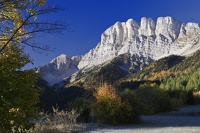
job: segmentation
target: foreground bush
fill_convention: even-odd
[[[187,99],[186,104],[193,105],[195,104],[193,92],[192,90],[191,90],[187,92]]]
[[[135,91],[127,89],[124,90],[124,91],[120,93],[120,96],[124,104],[124,105],[128,107],[128,110],[124,110],[124,115],[123,113],[124,119],[123,121],[127,123],[131,123],[136,121],[139,120],[139,115],[141,114],[142,110],[141,101],[140,103],[139,99],[136,94]]]
[[[159,112],[163,112],[170,111],[171,109],[171,101],[169,96],[166,91],[165,91],[161,89],[155,84],[142,84],[144,85],[140,85],[139,89],[136,90],[136,93],[140,100],[143,105],[143,113],[146,114],[151,114]]]
[[[70,111],[65,111],[63,110],[59,111],[58,108],[53,108],[53,113],[51,114],[46,114],[42,112],[40,114],[41,118],[37,120],[32,120],[31,122],[35,123],[35,128],[33,128],[26,132],[31,133],[58,133],[70,131],[76,131],[81,129],[82,127],[82,125],[81,124],[77,124],[77,118],[79,117],[80,113],[80,112],[74,109],[73,109]]]
[[[129,98],[125,100],[124,96],[128,95],[126,93],[122,94],[123,98],[124,98],[123,101],[119,95],[118,96],[114,87],[104,84],[102,87],[98,88],[98,89],[95,95],[96,99],[96,102],[94,106],[95,113],[99,122],[106,124],[114,124],[112,125],[128,123],[135,121],[138,117],[138,115],[132,106],[132,103]],[[133,94],[133,100],[136,95]]]
[[[81,97],[79,97],[75,99],[74,103],[74,107],[78,109],[78,111],[81,111],[79,118],[78,116],[78,121],[81,122],[90,122],[91,107],[90,105],[91,105],[90,101],[88,99]],[[93,121],[92,119],[91,121]]]
[[[200,91],[196,91],[198,92],[193,92],[194,102],[196,104],[200,104]]]

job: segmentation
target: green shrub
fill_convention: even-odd
[[[192,105],[195,104],[193,92],[192,90],[191,90],[187,92],[187,99],[186,104]]]
[[[179,100],[175,98],[171,98],[171,109],[174,110],[178,110],[176,109],[180,108],[181,105],[180,104]]]
[[[181,92],[179,96],[178,102],[179,100],[180,106],[181,106],[185,105],[186,101],[185,95],[184,92]]]
[[[169,96],[166,91],[163,90],[158,87],[158,85],[154,84],[142,84],[144,85],[140,85],[139,89],[136,90],[136,93],[138,97],[139,97],[144,109],[143,113],[146,114],[151,114],[159,112],[165,112],[171,110],[171,101]]]
[[[81,110],[81,113],[79,117],[78,116],[78,121],[83,122],[90,122],[90,117],[91,109],[90,104],[88,100],[82,97],[79,97],[75,99],[74,104],[75,108],[77,108],[80,112]]]
[[[184,92],[180,92],[178,98],[174,97],[171,97],[171,107],[174,111],[175,110],[179,108],[185,104],[186,102],[186,100]]]
[[[142,111],[142,107],[138,97],[137,96],[135,92],[135,91],[127,89],[124,90],[124,91],[120,93],[120,98],[121,96],[122,101],[125,105],[125,106],[129,107],[130,113],[128,113],[128,110],[125,110],[124,113],[124,117],[127,119],[123,120],[127,122],[126,123],[134,122],[139,119],[139,115],[140,115]]]
[[[194,102],[196,104],[200,104],[200,91],[196,91],[198,92],[193,92]]]

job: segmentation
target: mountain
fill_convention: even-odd
[[[64,85],[65,85],[71,82],[70,86],[80,86],[86,88],[94,88],[98,87],[104,83],[102,82],[108,82],[106,83],[112,84],[121,78],[129,74],[130,71],[134,71],[135,69],[139,69],[139,65],[141,64],[135,65],[134,66],[134,70],[129,60],[129,57],[127,53],[118,56],[113,59],[113,60],[105,62],[97,66],[93,67],[93,69],[90,69],[85,72],[85,68],[80,70],[72,76],[71,76],[63,80],[64,81],[60,83]],[[71,77],[72,77],[75,76],[75,79],[72,81]]]
[[[128,68],[126,64],[124,65],[118,66],[118,68],[122,69],[127,74],[131,72],[130,69],[133,68],[134,72],[137,71],[142,70],[144,66],[148,66],[151,62],[170,55],[174,55],[189,56],[200,48],[199,38],[200,36],[199,24],[190,22],[186,24],[179,21],[171,17],[159,17],[156,22],[150,18],[143,17],[139,23],[130,18],[127,22],[117,22],[102,33],[101,40],[94,49],[92,49],[87,53],[80,57],[76,57],[70,58],[64,55],[59,56],[43,67],[39,68],[38,72],[42,75],[44,79],[52,85],[59,82],[65,77],[68,83],[80,79],[81,75],[86,75],[95,69],[100,71],[99,67],[102,68],[101,66],[106,66],[110,63],[113,64],[112,60],[117,58],[119,56],[126,54],[126,59],[128,63]]]
[[[61,54],[61,55],[52,60],[51,62],[44,66],[38,68],[37,72],[41,74],[44,80],[45,80],[50,84],[48,85],[52,85],[61,81],[65,78],[71,75],[79,70],[77,66],[80,60],[81,60],[81,56],[75,56],[71,57],[71,58],[63,54]]]
[[[135,55],[136,60],[140,61],[141,59],[145,59],[149,58],[152,60],[158,59],[168,55],[175,54],[175,53],[182,55],[186,55],[190,53],[186,50],[194,44],[191,39],[195,38],[196,33],[199,29],[199,25],[196,23],[189,23],[185,24],[181,22],[170,17],[159,17],[155,23],[151,18],[147,18],[143,17],[140,23],[138,23],[132,19],[130,19],[126,22],[117,22],[112,26],[105,31],[101,36],[101,40],[96,47],[84,55],[78,66],[79,70],[85,67],[90,67],[98,65],[106,61],[110,60],[119,55],[124,53],[128,53],[131,55]],[[181,53],[176,53],[183,49]]]

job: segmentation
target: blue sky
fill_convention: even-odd
[[[50,62],[54,58],[61,54],[65,54],[69,56],[79,55],[83,55],[96,46],[100,39],[102,33],[117,21],[124,22],[131,18],[139,22],[142,17],[146,17],[151,18],[155,21],[158,17],[165,16],[171,16],[176,19],[185,23],[190,22],[195,22],[200,23],[200,0],[46,0],[49,4],[58,6],[66,9],[53,14],[46,17],[46,19],[57,20],[69,25],[71,32],[64,31],[62,35],[46,35],[42,38],[38,39],[43,43],[50,45],[52,48],[56,48],[54,52],[44,52],[43,54],[39,54],[34,52],[28,48],[27,51],[34,60],[34,65],[28,65],[24,68],[31,68],[44,65]]]

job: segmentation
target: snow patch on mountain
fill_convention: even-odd
[[[42,67],[38,68],[37,72],[42,75],[43,79],[47,81],[49,84],[50,85],[54,85],[54,84],[59,82],[63,80],[63,78],[65,78],[72,75],[74,73],[78,71],[78,70],[77,66],[80,60],[81,60],[81,56],[75,56],[71,57],[71,58],[65,55],[66,54],[61,54],[61,55],[54,59],[48,64]]]

